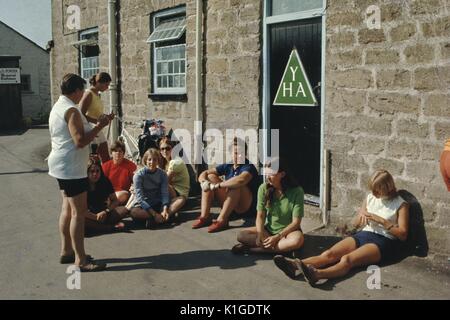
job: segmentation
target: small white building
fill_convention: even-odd
[[[31,117],[38,120],[43,114],[48,114],[51,108],[50,87],[50,77],[49,73],[50,67],[50,60],[49,53],[44,49],[20,33],[4,23],[0,21],[0,55],[5,55],[20,56],[22,109],[24,117]]]

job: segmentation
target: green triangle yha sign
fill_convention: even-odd
[[[291,53],[273,103],[273,105],[288,106],[317,106],[318,104],[310,83],[296,48],[294,48]]]

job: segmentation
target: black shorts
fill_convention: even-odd
[[[357,248],[369,243],[375,244],[379,248],[381,256],[382,261],[393,259],[399,252],[400,244],[400,240],[393,240],[381,235],[368,231],[359,231],[351,237],[355,240]]]
[[[57,179],[59,186],[60,190],[63,190],[66,196],[69,197],[73,197],[87,191],[88,191],[89,186],[88,179],[86,176],[86,178],[78,179]]]

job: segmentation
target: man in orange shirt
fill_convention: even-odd
[[[112,160],[110,160],[102,164],[102,168],[105,175],[111,182],[114,188],[115,192],[120,204],[125,204],[129,198],[130,194],[129,190],[133,181],[133,175],[137,167],[133,162],[129,160],[124,158],[125,150],[125,145],[120,141],[116,141],[110,148],[112,156]]]

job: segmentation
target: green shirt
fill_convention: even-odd
[[[175,158],[170,161],[167,168],[167,171],[172,171],[173,173],[172,184],[175,190],[182,196],[188,197],[190,188],[190,179],[188,171],[185,162],[180,158]]]
[[[302,218],[304,215],[304,192],[301,186],[286,190],[284,195],[282,195],[280,199],[274,196],[270,208],[267,208],[265,204],[265,195],[267,190],[267,186],[264,182],[258,189],[258,195],[257,210],[258,212],[263,211],[266,215],[265,226],[271,234],[277,234],[292,222],[293,218]]]

